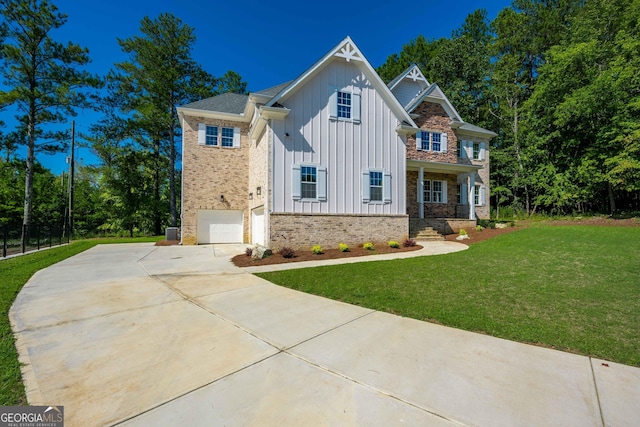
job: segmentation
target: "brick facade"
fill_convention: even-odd
[[[446,152],[437,152],[416,150],[416,135],[410,136],[407,141],[407,159],[451,163],[458,163],[456,147],[457,143],[457,137],[450,125],[451,120],[441,105],[428,102],[422,102],[412,113],[421,115],[415,121],[418,126],[423,130],[443,133],[447,133],[447,144],[448,148]]]
[[[250,217],[248,213],[248,190],[249,144],[248,131],[249,125],[245,123],[223,120],[185,116],[183,128],[184,140],[183,144],[182,199],[182,243],[188,245],[197,243],[197,228],[198,210],[205,209],[244,210],[244,241],[248,240],[248,229],[250,222]],[[241,141],[239,148],[224,148],[220,146],[210,146],[198,145],[198,123],[226,127],[240,127]],[[224,202],[219,198],[224,195]]]
[[[295,249],[309,249],[316,244],[326,248],[337,248],[339,243],[344,243],[350,245],[360,245],[365,242],[387,242],[392,239],[401,242],[408,236],[408,215],[400,215],[386,216],[382,215],[298,214],[272,213],[270,217],[270,240],[271,248],[276,251],[280,248],[286,246]]]

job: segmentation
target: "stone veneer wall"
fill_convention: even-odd
[[[314,245],[320,245],[324,248],[337,248],[339,243],[344,243],[350,245],[357,245],[367,242],[386,242],[390,240],[395,240],[401,242],[408,237],[408,215],[395,215],[391,216],[379,215],[322,214],[304,214],[270,213],[270,238],[269,247],[275,251],[282,247],[290,247],[294,249],[310,249]]]
[[[439,162],[454,163],[458,163],[457,152],[457,137],[450,125],[451,120],[441,105],[428,102],[424,102],[411,112],[420,115],[415,121],[423,131],[433,131],[443,133],[447,133],[447,152],[437,152],[416,150],[416,135],[408,136],[407,143],[407,159]]]
[[[183,183],[181,223],[182,244],[188,245],[197,243],[197,221],[199,209],[216,210],[242,210],[244,214],[244,242],[248,241],[248,229],[250,222],[250,216],[248,212],[248,162],[249,152],[248,123],[237,122],[224,120],[184,116],[184,136],[182,177]],[[240,127],[241,141],[240,148],[223,148],[219,146],[204,146],[198,145],[198,123],[224,127]],[[220,201],[220,195],[224,195],[225,201]]]

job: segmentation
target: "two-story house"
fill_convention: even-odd
[[[354,245],[367,241],[402,240],[416,229],[428,224],[443,232],[454,231],[461,226],[474,226],[476,217],[488,218],[489,164],[488,142],[496,134],[464,122],[436,84],[430,84],[417,67],[411,67],[386,86],[352,40],[347,37],[297,78],[281,85],[247,95],[229,93],[195,102],[178,108],[183,130],[182,209],[182,244],[222,243],[259,243],[275,249],[285,246],[297,248],[319,245],[333,248],[340,242]]]

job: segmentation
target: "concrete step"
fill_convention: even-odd
[[[439,241],[444,240],[444,237],[431,227],[427,225],[422,221],[412,221],[410,224],[410,236],[412,239],[426,241]]]

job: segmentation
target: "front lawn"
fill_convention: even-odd
[[[35,272],[86,250],[98,244],[113,243],[144,242],[154,242],[164,237],[152,237],[150,238],[117,238],[74,241],[68,245],[45,250],[0,261],[0,276],[1,280],[0,291],[0,405],[4,406],[27,405],[17,353],[8,315],[10,307],[23,286]]]
[[[259,276],[283,286],[378,310],[523,342],[536,344],[640,367],[640,227],[576,226],[541,226],[521,230],[476,244],[465,251],[447,255],[340,265],[259,274]]]

